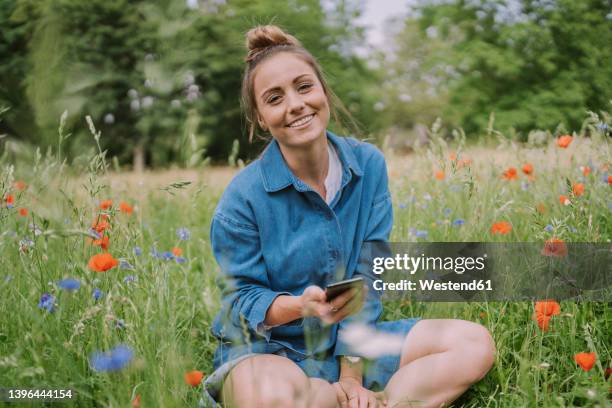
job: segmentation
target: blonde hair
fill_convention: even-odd
[[[332,117],[338,123],[337,108],[350,117],[350,113],[344,107],[339,99],[330,88],[326,81],[321,68],[316,60],[302,45],[294,36],[286,33],[276,25],[264,25],[255,27],[248,31],[246,35],[246,47],[248,51],[245,61],[246,65],[243,76],[241,94],[241,103],[246,118],[249,141],[252,141],[258,127],[257,114],[257,106],[253,86],[254,74],[258,65],[263,61],[281,52],[288,52],[295,55],[311,66],[321,84],[328,101]]]

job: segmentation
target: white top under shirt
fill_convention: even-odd
[[[342,165],[337,154],[335,149],[332,144],[328,140],[328,173],[324,183],[326,191],[326,196],[325,201],[329,206],[340,191],[342,179]]]

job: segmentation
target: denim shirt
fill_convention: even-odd
[[[261,156],[242,170],[228,185],[214,213],[210,233],[212,248],[225,284],[221,309],[213,323],[213,334],[221,341],[215,355],[214,367],[247,353],[273,353],[286,349],[299,359],[323,354],[356,355],[337,337],[352,320],[373,325],[381,315],[382,307],[379,296],[372,288],[373,275],[360,258],[363,242],[388,241],[393,221],[385,160],[381,152],[373,145],[350,138],[339,137],[328,131],[326,136],[336,149],[342,165],[342,180],[340,192],[329,206],[322,197],[294,175],[286,164],[277,142],[272,141]],[[323,288],[328,284],[362,275],[369,287],[368,295],[361,311],[334,325],[326,326],[317,318],[309,317],[271,328],[264,325],[266,313],[275,298],[281,295],[301,295],[307,286],[317,285]]]

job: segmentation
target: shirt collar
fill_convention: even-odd
[[[306,186],[298,179],[293,174],[286,164],[276,140],[273,140],[264,151],[262,155],[260,165],[264,188],[268,192],[273,192],[278,191],[292,184],[300,191],[306,190]],[[352,148],[344,138],[337,136],[329,131],[325,131],[329,141],[333,143],[340,159],[343,169],[350,169],[355,176],[363,177],[363,172],[356,158]]]

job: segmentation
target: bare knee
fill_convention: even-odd
[[[287,358],[274,355],[259,355],[246,359],[233,368],[223,386],[223,401],[226,406],[238,408],[249,407],[261,408],[294,407],[296,401],[303,395],[307,394],[309,387],[308,379],[299,367]]]
[[[308,405],[309,407],[324,408],[335,408],[337,405],[337,401],[336,392],[332,385],[328,382],[319,378],[310,378],[310,401]]]
[[[465,381],[471,384],[479,381],[485,376],[494,364],[496,350],[494,341],[490,333],[484,326],[470,322],[465,323],[470,323],[463,334],[463,339],[458,345],[467,362],[463,371],[465,375]]]

